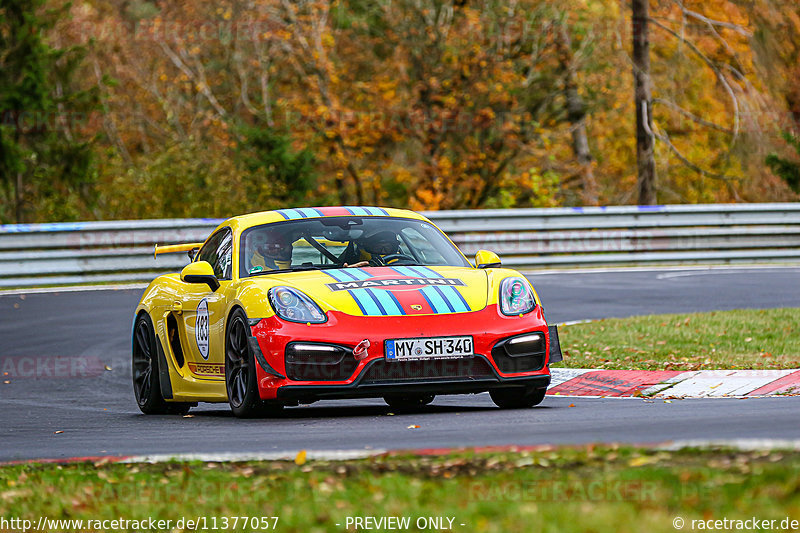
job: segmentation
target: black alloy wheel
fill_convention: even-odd
[[[145,414],[187,414],[190,408],[191,404],[180,402],[168,402],[162,397],[159,370],[157,342],[151,318],[147,313],[142,313],[137,317],[134,327],[132,349],[132,377],[133,387],[138,407]]]
[[[245,313],[240,309],[236,309],[230,316],[226,330],[225,347],[225,374],[226,388],[231,409],[235,416],[242,418],[250,418],[275,414],[281,410],[282,406],[276,403],[271,403],[261,400],[258,390],[257,376],[254,356],[248,344],[249,328]]]

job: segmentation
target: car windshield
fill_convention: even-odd
[[[251,227],[242,233],[240,247],[240,278],[277,272],[360,266],[448,265],[453,266],[470,266],[458,249],[436,228],[428,222],[406,218],[345,216],[294,220]]]

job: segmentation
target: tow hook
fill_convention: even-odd
[[[360,361],[368,357],[368,349],[370,346],[370,342],[368,339],[364,339],[356,345],[357,346],[353,349],[353,353],[355,360]]]

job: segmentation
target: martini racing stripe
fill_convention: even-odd
[[[395,266],[397,267],[392,267],[395,271],[404,276],[422,278],[442,278],[443,276],[430,268],[418,266]]]
[[[441,286],[437,285],[423,288],[420,291],[437,314],[440,313],[453,313],[468,312],[472,310],[462,295],[455,287],[444,285]],[[440,274],[429,268],[423,266],[407,267],[398,266],[392,268],[401,275],[410,277],[441,278]]]
[[[297,208],[276,210],[285,220],[292,220],[304,218],[332,216],[341,216],[345,214],[356,216],[390,216],[388,212],[383,208],[373,207],[348,206],[340,208]],[[345,212],[337,212],[342,209]]]
[[[332,269],[328,270],[325,270],[324,273],[330,276],[335,280],[340,282],[345,281],[350,281],[353,279],[344,275],[343,271],[336,269]]]
[[[368,295],[365,289],[356,289],[352,290],[348,290],[348,292],[353,298],[364,316],[380,316],[384,314],[373,300]]]
[[[424,298],[434,312],[438,314],[468,312],[472,310],[457,290],[452,287],[427,286],[418,291]]]
[[[387,216],[389,215],[387,211],[381,208],[373,207],[347,206],[345,208],[351,215],[358,216]]]
[[[397,316],[406,314],[402,307],[394,296],[386,291],[379,291],[371,289],[365,289],[361,288],[348,291],[354,299],[362,312],[366,316]]]
[[[294,209],[285,209],[275,211],[288,220],[293,220],[302,218],[317,217],[324,216],[321,211],[313,208],[298,208]]]
[[[369,279],[371,276],[360,269],[350,268],[345,269],[331,269],[323,271],[339,282],[357,281]]]
[[[385,309],[387,310],[389,315],[405,315],[406,313],[395,296],[391,291],[367,289],[370,293],[380,301]]]
[[[405,310],[391,290],[381,290],[369,288],[356,288],[346,290],[351,295],[364,316],[397,316],[406,314]],[[432,285],[416,290],[421,294],[435,314],[459,313],[472,311],[465,299],[455,287],[447,285]],[[331,269],[323,271],[338,282],[344,283],[372,279],[371,275],[363,270],[354,268]],[[405,267],[400,266],[391,268],[401,276],[415,278],[442,279],[441,275],[432,270],[425,267]]]
[[[324,216],[322,212],[314,208],[297,208],[296,210],[307,217],[317,217]]]
[[[420,291],[433,310],[438,314],[455,312],[453,308],[441,294],[435,291],[431,291],[429,287],[420,289]]]
[[[468,304],[461,293],[455,288],[451,286],[432,286],[432,288],[439,292],[452,306],[455,312],[467,312],[472,311],[471,307]]]
[[[390,268],[402,276],[407,277],[427,277],[425,276],[420,276],[420,274],[410,270],[409,267],[400,266],[390,267]]]
[[[425,277],[429,278],[433,277],[434,278],[443,277],[439,273],[429,268],[422,266],[414,266],[412,267],[406,267],[410,270],[417,273],[417,276]]]

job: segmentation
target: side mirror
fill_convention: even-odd
[[[475,261],[476,267],[480,269],[500,267],[501,263],[500,258],[493,252],[486,250],[479,250],[475,256]]]
[[[202,283],[207,284],[212,291],[216,291],[220,287],[220,283],[215,275],[211,264],[205,261],[197,261],[190,264],[183,268],[180,275],[181,280],[187,283]]]

